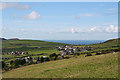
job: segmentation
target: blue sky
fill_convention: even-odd
[[[2,12],[2,37],[9,38],[18,38],[25,39],[52,40],[105,40],[113,38],[117,38],[118,34],[118,24],[118,13],[117,15],[118,9],[118,3],[112,2],[66,2],[24,2],[20,3],[2,3],[2,8],[0,3],[0,9]]]

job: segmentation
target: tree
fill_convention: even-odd
[[[43,60],[46,61],[50,61],[48,57],[47,57]]]
[[[37,61],[40,61],[40,57],[37,57]]]
[[[51,60],[57,60],[58,56],[56,53],[52,53],[54,54],[50,54],[49,56]]]
[[[20,59],[22,60],[18,60],[20,61],[20,65],[24,65],[26,62],[26,60],[24,59]]]
[[[2,69],[5,69],[3,70],[8,71],[9,70],[7,64],[3,61],[1,61],[2,65]]]
[[[41,63],[44,62],[44,59],[45,58],[41,57]]]
[[[11,59],[10,64],[13,68],[14,64],[13,65],[14,61],[12,60]]]
[[[6,64],[4,61],[1,61],[2,65],[2,69],[6,68],[7,65]]]
[[[19,59],[16,59],[14,62],[14,67],[16,67],[14,68],[19,67],[20,63]]]

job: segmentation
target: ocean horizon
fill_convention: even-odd
[[[53,42],[62,43],[75,45],[84,45],[93,44],[105,42],[105,40],[42,40],[44,41]]]

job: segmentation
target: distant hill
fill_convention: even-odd
[[[8,39],[2,38],[0,38],[0,40],[6,40]]]
[[[18,38],[14,38],[8,39],[4,38],[0,38],[0,40],[21,40]]]
[[[10,38],[12,39],[7,39],[10,40],[21,40],[18,38]]]

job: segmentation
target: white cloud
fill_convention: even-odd
[[[105,28],[105,31],[111,33],[118,32],[118,27],[113,26],[115,25],[110,25],[109,27]]]
[[[74,34],[85,33],[89,34],[90,33],[94,34],[98,33],[102,34],[100,33],[108,33],[106,34],[113,33],[117,33],[118,31],[118,27],[113,26],[115,25],[111,25],[107,27],[95,27],[97,26],[89,28],[88,27],[86,28],[81,27],[80,29],[80,27],[69,29],[70,30],[64,29],[64,32],[62,29],[58,31],[49,32],[49,34],[58,33],[69,33],[70,35],[70,33]]]
[[[77,33],[79,32],[73,28],[71,30],[72,34]]]
[[[90,28],[89,32],[103,32],[104,29],[100,27],[94,27]]]
[[[0,3],[0,10],[2,10],[8,8],[14,8],[18,10],[20,9],[21,10],[26,10],[30,8],[30,6],[28,5],[20,5],[19,3],[15,2],[2,2],[4,3]]]
[[[94,27],[89,30],[91,31],[95,31],[96,29],[96,27]]]
[[[72,28],[71,32],[72,30],[72,34],[76,33],[74,32],[76,31]]]
[[[118,31],[118,27],[113,26],[115,25],[111,25],[108,27],[94,27],[90,28],[90,30],[88,31],[93,32],[102,32],[113,33],[117,33]]]
[[[40,14],[37,14],[36,11],[32,11],[29,15],[24,18],[31,19],[36,19],[40,18]]]

